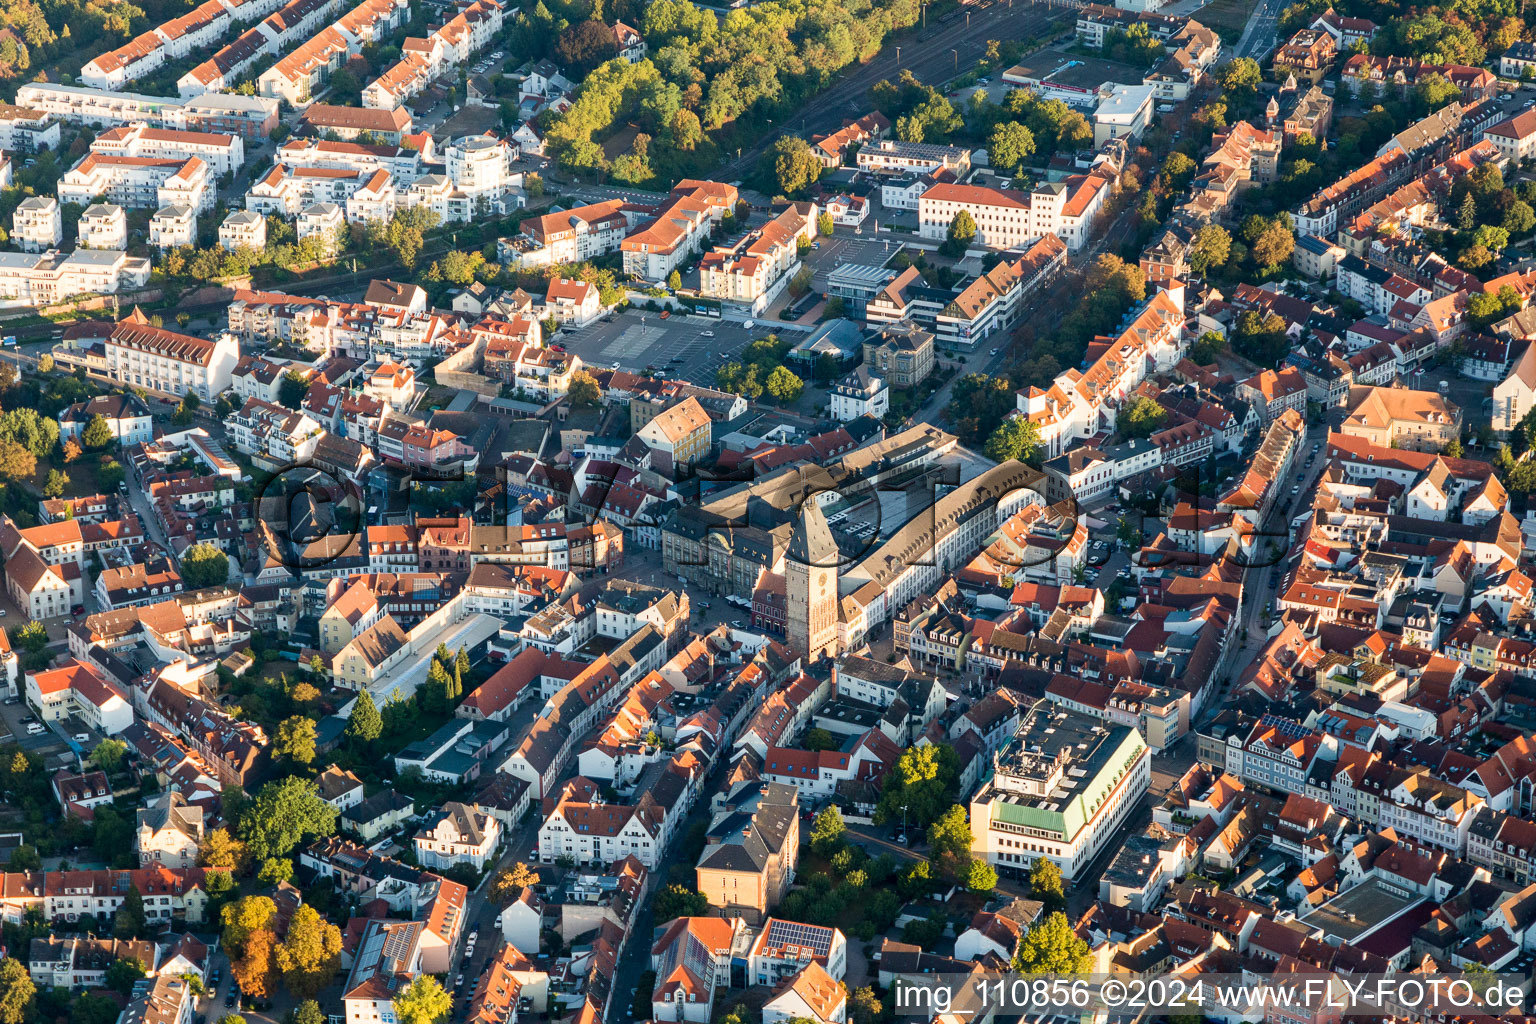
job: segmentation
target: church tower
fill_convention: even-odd
[[[812,496],[804,501],[791,536],[785,563],[787,617],[786,639],[789,647],[810,662],[818,660],[825,653],[837,655],[839,601],[837,579],[841,557],[825,517]]]

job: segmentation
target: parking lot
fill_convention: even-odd
[[[776,321],[757,321],[751,330],[737,322],[711,317],[673,313],[663,320],[658,313],[631,310],[602,319],[584,328],[564,330],[552,340],[597,369],[617,368],[637,373],[651,367],[672,379],[683,379],[695,384],[714,386],[717,369],[740,353],[751,340],[770,334],[777,326]]]

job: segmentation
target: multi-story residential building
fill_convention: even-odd
[[[9,104],[0,104],[0,150],[23,154],[31,154],[46,150],[56,149],[60,140],[60,130],[58,120],[48,111]]]
[[[297,108],[307,106],[315,93],[347,58],[360,52],[364,47],[381,41],[410,19],[410,8],[407,0],[363,0],[335,22],[315,34],[259,76],[258,89],[261,96],[284,99]]]
[[[114,204],[95,203],[84,210],[77,225],[78,244],[83,248],[113,250],[123,250],[127,243],[127,217],[123,208]]]
[[[124,251],[78,249],[65,257],[53,252],[34,254],[0,252],[0,298],[15,299],[32,306],[46,306],[77,295],[106,294],[141,287],[149,281],[151,265],[146,257],[131,257]]]
[[[288,140],[279,147],[275,162],[293,168],[313,167],[354,171],[367,176],[380,169],[388,171],[392,177],[410,180],[420,174],[421,154],[417,150],[391,145],[304,138]]]
[[[1304,28],[1299,30],[1274,53],[1273,64],[1277,75],[1288,74],[1313,84],[1319,82],[1327,73],[1338,51],[1338,43],[1332,34],[1318,29]]]
[[[625,201],[614,199],[530,218],[521,222],[519,236],[498,240],[498,260],[507,265],[532,267],[581,262],[619,249],[630,222],[621,211]]]
[[[159,864],[173,868],[188,868],[196,865],[199,848],[205,836],[205,818],[203,806],[188,803],[179,791],[172,790],[162,794],[147,806],[139,809],[136,816],[135,847],[141,868]]]
[[[278,56],[301,39],[308,37],[334,16],[341,6],[342,0],[292,0],[220,49],[210,58],[184,74],[177,82],[178,94],[186,99],[212,92],[222,92],[233,88],[262,61]]]
[[[698,890],[725,917],[738,917],[753,925],[763,921],[790,889],[800,852],[799,795],[794,787],[765,783],[714,817],[695,870]]]
[[[800,239],[810,240],[816,233],[816,211],[813,203],[804,211],[796,203],[758,231],[750,234],[734,246],[718,248],[704,256],[699,262],[700,294],[723,301],[748,305],[753,313],[761,311],[771,296],[777,293],[775,286],[799,266],[798,247]]]
[[[830,411],[833,418],[842,421],[851,420],[866,415],[882,418],[889,410],[889,390],[882,378],[870,372],[868,367],[860,366],[851,374],[836,383],[829,389]]]
[[[116,324],[104,344],[108,376],[124,385],[132,385],[177,396],[195,392],[204,403],[212,404],[219,394],[229,389],[233,370],[239,358],[238,344],[233,335],[224,334],[212,341],[154,327],[142,313],[138,309]]]
[[[215,177],[232,172],[244,163],[244,146],[240,137],[232,134],[171,130],[152,127],[146,122],[141,121],[105,130],[91,142],[90,151],[104,156],[137,157],[186,161],[195,155],[206,163]]]
[[[1443,451],[1450,442],[1459,438],[1461,429],[1461,409],[1434,392],[1384,387],[1352,387],[1349,394],[1347,414],[1338,431],[1348,436],[1361,438],[1383,447],[1394,447],[1425,451]]]
[[[25,696],[27,702],[44,722],[57,722],[74,715],[106,735],[117,735],[134,723],[134,709],[122,693],[91,666],[72,659],[60,668],[27,674]]]
[[[381,169],[373,172],[363,185],[346,198],[346,218],[349,223],[386,223],[392,218],[398,206],[398,197],[393,178],[387,171]]]
[[[329,252],[341,247],[341,234],[346,228],[346,219],[342,207],[333,202],[319,202],[309,205],[300,211],[296,223],[297,237],[301,240],[312,237],[316,237]]]
[[[61,244],[63,236],[61,209],[58,200],[51,196],[30,196],[20,201],[13,214],[11,237],[23,252],[43,252],[56,248]]]
[[[685,178],[675,185],[668,198],[656,211],[654,218],[633,231],[621,244],[625,273],[656,282],[665,281],[669,275],[702,247],[706,238],[720,222],[726,212],[733,211],[738,200],[737,189],[731,185]]]
[[[304,461],[311,456],[325,432],[319,424],[305,413],[263,401],[255,397],[247,399],[243,407],[226,420],[230,442],[236,449],[247,454],[265,455],[280,465]]]
[[[504,14],[503,5],[497,0],[475,0],[459,7],[454,15],[426,38],[412,37],[405,40],[400,60],[363,89],[363,106],[388,110],[400,106],[423,89],[426,84],[446,70],[467,63],[471,55],[489,45],[501,30]]]
[[[544,301],[546,315],[561,323],[577,327],[584,326],[599,317],[603,310],[599,289],[589,282],[559,277],[549,280]]]
[[[710,448],[712,422],[696,398],[691,397],[664,410],[638,431],[635,436],[653,452],[653,457],[658,458],[658,470],[668,475],[693,464],[705,456]]]
[[[479,871],[484,869],[494,856],[501,842],[502,826],[498,818],[483,811],[476,805],[467,805],[454,800],[443,804],[414,837],[413,844],[419,865],[434,870],[446,870],[460,864],[467,864]]]
[[[153,433],[151,412],[141,399],[131,393],[101,395],[68,407],[58,415],[61,440],[79,439],[95,416],[101,416],[115,439],[124,447],[152,441]]]
[[[212,208],[215,192],[206,163],[200,157],[190,157],[184,160],[102,155],[90,153],[64,174],[59,182],[57,194],[61,202],[74,202],[84,206],[103,196],[115,204],[134,209],[156,209],[172,205],[187,205],[199,214]]]
[[[196,215],[190,207],[182,205],[170,205],[157,211],[149,220],[149,243],[161,249],[167,249],[194,245],[196,240]]]
[[[264,249],[267,241],[267,223],[265,217],[258,213],[248,210],[236,210],[229,213],[219,227],[219,245],[228,251],[233,252],[243,247],[259,250]]]
[[[1151,753],[1135,728],[1119,724],[1110,724],[1042,702],[1029,711],[1014,736],[997,756],[994,775],[971,800],[972,854],[997,867],[1023,873],[1040,857],[1051,859],[1068,879],[1079,876],[1116,834],[1119,824],[1139,805],[1150,784]]]
[[[143,120],[160,127],[232,132],[248,140],[266,138],[277,122],[278,105],[276,100],[234,94],[201,96],[183,103],[163,97],[46,83],[27,83],[17,91],[17,105],[45,111],[65,122],[95,126],[106,126]]]
[[[300,118],[301,124],[320,136],[335,136],[345,141],[356,141],[364,133],[390,145],[400,145],[404,136],[411,133],[413,124],[409,111],[403,107],[386,110],[315,103],[307,107]]]
[[[1521,163],[1536,156],[1536,108],[1528,108],[1484,130],[1481,137],[1492,143],[1501,155],[1508,160]]]
[[[1184,322],[1182,289],[1159,291],[1085,370],[1071,369],[1058,376],[1049,389],[1031,387],[1018,394],[1018,413],[1036,422],[1047,458],[1052,458],[1069,448],[1074,441],[1092,436],[1101,429],[1101,416],[1107,413],[1112,423],[1115,409],[1146,376],[1151,367],[1171,368],[1182,355]]]
[[[966,286],[935,318],[934,332],[940,342],[948,345],[974,347],[993,334],[1011,328],[1021,313],[1027,301],[1050,282],[1066,264],[1067,246],[1057,235],[1051,234],[1041,238],[1016,260],[1004,260]]]
[[[1100,100],[1093,117],[1095,146],[1101,147],[1113,139],[1138,140],[1149,125],[1158,86],[1154,85],[1115,85],[1109,95]]]
[[[456,190],[474,204],[477,211],[500,210],[504,194],[513,183],[512,163],[516,158],[506,140],[487,134],[456,139],[443,150],[446,173]],[[481,3],[490,4],[495,0],[480,0]]]

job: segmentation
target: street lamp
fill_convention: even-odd
[[[958,72],[958,50],[952,47],[952,53],[954,56],[955,69],[956,75]]]

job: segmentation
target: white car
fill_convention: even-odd
[[[747,319],[749,320],[744,321],[743,326],[745,329],[750,330],[755,327],[755,320]]]

